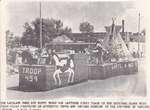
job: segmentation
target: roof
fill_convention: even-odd
[[[65,35],[60,35],[62,36],[59,36],[55,38],[54,38],[52,42],[56,42],[54,43],[60,42],[58,43],[65,42],[73,42],[70,38]]]
[[[99,39],[104,39],[105,35],[106,37],[106,32],[95,32],[91,33],[70,33],[66,35],[71,39],[75,41],[79,41],[92,42],[96,42],[98,38]]]
[[[95,45],[95,43],[82,42],[74,42],[70,43],[72,42],[68,43],[62,43],[64,42],[60,43],[57,43],[54,42],[46,44],[46,46],[50,46],[55,45],[63,46],[68,45],[68,46],[71,45]]]

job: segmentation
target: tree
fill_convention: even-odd
[[[23,35],[21,39],[21,44],[24,45],[28,45],[32,44],[34,46],[38,46],[39,44],[38,43],[36,44],[33,42],[37,42],[37,39],[33,39],[35,38],[35,34],[34,29],[30,26],[32,25],[28,25],[30,24],[26,22],[24,25],[25,32],[23,32]]]
[[[10,48],[18,47],[20,44],[20,37],[16,36],[14,36],[13,32],[12,32],[9,30],[7,30],[6,33],[6,45],[7,49]]]
[[[12,38],[12,36],[10,35],[12,35],[9,29],[8,31],[7,29],[6,34],[6,47],[8,48],[12,47],[12,42],[11,44]]]
[[[67,33],[71,33],[71,31],[72,33],[71,28],[67,27],[63,27],[63,22],[61,20],[51,19],[42,19],[42,44],[45,45],[45,43],[50,42],[55,36]],[[31,22],[31,25],[28,24],[30,23],[25,23],[24,29],[25,27],[25,32],[23,33],[22,40],[21,40],[23,45],[30,45],[38,47],[40,46],[40,19],[38,18]]]
[[[54,22],[55,22],[56,31],[57,33],[61,33],[61,31],[63,27],[63,23],[59,20],[55,20]]]
[[[68,27],[65,27],[64,30],[63,34],[64,33],[65,34],[72,33],[72,29]]]
[[[80,23],[80,27],[79,28],[82,33],[90,33],[94,31],[94,26],[92,25],[88,22],[82,22],[84,23]]]

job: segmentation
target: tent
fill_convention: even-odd
[[[61,43],[64,42],[62,43],[74,42],[72,40],[65,35],[60,35],[62,36],[59,36],[52,40],[54,41],[51,42],[57,43]]]
[[[105,28],[106,30],[106,34],[107,32],[105,39],[104,37],[103,45],[110,53],[112,57],[119,58],[131,58],[132,56],[129,51],[127,47],[120,34],[120,32],[121,26],[119,25],[115,25],[114,22],[111,26],[106,26]]]

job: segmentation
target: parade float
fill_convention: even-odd
[[[108,52],[103,54],[103,59],[105,60],[103,64],[89,64],[88,69],[89,67],[89,79],[93,80],[100,79],[105,79],[107,78],[116,76],[121,75],[125,75],[134,74],[138,72],[138,62],[134,59],[133,58],[128,49],[125,43],[120,34],[121,26],[119,25],[115,25],[114,20],[111,26],[107,26],[105,27],[106,31],[106,36],[101,44]],[[106,56],[108,57],[106,62],[105,58]]]
[[[58,36],[56,39],[55,39],[50,43],[45,46],[47,51],[45,51],[45,57],[43,54],[40,58],[39,62],[36,64],[23,64],[19,65],[19,88],[24,91],[37,90],[35,91],[49,90],[70,85],[71,85],[82,82],[88,81],[88,55],[83,52],[84,47],[88,47],[89,43],[76,43],[70,40],[64,38],[67,38],[63,36],[62,35],[60,40]],[[47,62],[46,59],[49,58],[48,64]],[[54,54],[52,54],[52,51],[54,51]],[[47,58],[47,56],[48,52],[49,54]]]
[[[125,75],[134,74],[138,72],[138,65],[137,61],[133,59],[126,45],[120,35],[120,31],[121,27],[114,24],[114,21],[111,26],[105,27],[106,29],[107,35],[101,43],[102,47],[105,48],[106,52],[103,52],[102,56],[103,62],[104,63],[97,63],[97,60],[99,60],[93,51],[94,49],[95,43],[80,42],[76,42],[72,41],[65,36],[57,37],[59,38],[52,40],[54,41],[50,43],[45,45],[45,50],[43,51],[43,55],[41,55],[35,62],[37,63],[33,63],[33,60],[30,64],[28,63],[19,65],[19,89],[25,91],[33,90],[37,91],[41,91],[50,90],[57,88],[71,85],[79,83],[88,81],[89,80],[104,80],[104,79],[120,75]],[[32,59],[28,59],[29,61]],[[63,40],[60,39],[63,38]]]

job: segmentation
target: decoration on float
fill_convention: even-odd
[[[57,85],[61,86],[62,85],[61,81],[60,74],[64,74],[69,73],[68,80],[68,84],[73,83],[74,79],[74,64],[73,60],[70,55],[62,56],[64,57],[59,57],[59,55],[58,54],[55,54],[54,53],[53,58],[55,62],[56,69],[54,73],[53,74],[53,78],[55,82],[55,85]],[[57,79],[58,77],[58,81]]]

